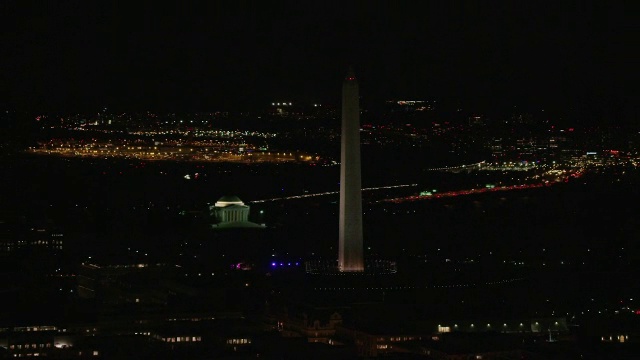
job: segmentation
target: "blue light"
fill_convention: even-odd
[[[274,261],[272,264],[271,262],[271,266],[274,267],[277,265]]]

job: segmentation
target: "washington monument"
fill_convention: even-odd
[[[339,270],[343,272],[364,272],[362,216],[361,181],[359,102],[359,86],[351,67],[343,83],[342,92],[342,120],[341,153],[340,200],[339,227]]]

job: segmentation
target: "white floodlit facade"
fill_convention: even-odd
[[[341,155],[340,200],[339,227],[339,259],[338,263],[340,271],[347,272],[360,272],[364,270],[362,215],[361,182],[360,144],[359,97],[359,85],[352,70],[350,69],[343,83],[342,94],[342,122]]]

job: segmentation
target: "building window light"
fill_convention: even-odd
[[[438,325],[438,332],[441,333],[447,333],[451,332],[451,330],[449,326],[442,326]]]

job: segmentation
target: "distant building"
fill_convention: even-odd
[[[23,251],[29,253],[37,252],[56,253],[62,251],[64,235],[61,231],[56,231],[41,227],[26,229],[15,229],[12,231],[8,229],[8,226],[4,226],[0,231],[0,253],[11,253]]]
[[[365,321],[359,324],[341,324],[335,327],[335,337],[342,342],[355,344],[359,356],[368,358],[400,353],[412,353],[432,358],[456,360],[469,359],[493,359],[520,358],[524,344],[532,344],[540,340],[553,342],[570,334],[565,317],[551,317],[549,318],[523,319],[494,319],[490,321],[483,319],[460,321],[428,322],[399,320],[379,323],[372,321]]]
[[[85,299],[96,299],[100,303],[109,305],[134,304],[148,308],[162,308],[168,305],[170,299],[177,296],[192,297],[197,295],[197,289],[174,280],[179,276],[177,267],[161,264],[150,264],[142,263],[101,265],[93,263],[83,263],[79,270],[77,278],[77,292],[79,297]]]
[[[213,205],[209,207],[210,215],[215,219],[216,223],[211,226],[215,228],[231,228],[260,227],[264,227],[264,224],[257,224],[249,221],[250,206],[246,205],[236,196],[223,196]]]
[[[306,338],[308,342],[332,344],[336,342],[335,336],[337,327],[341,325],[343,320],[342,315],[334,309],[329,307],[321,307],[308,304],[289,304],[284,306],[272,308],[268,311],[268,321],[280,332],[283,337],[301,337]]]
[[[401,111],[404,112],[429,111],[435,110],[436,101],[414,100],[389,100],[385,102],[389,108],[393,112]]]

